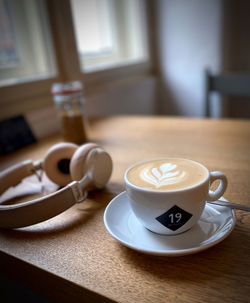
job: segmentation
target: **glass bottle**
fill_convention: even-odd
[[[62,134],[65,141],[72,142],[77,144],[81,144],[87,142],[87,119],[85,107],[85,99],[83,93],[83,84],[79,81],[72,81],[74,82],[57,83],[53,84],[52,88],[52,92],[54,103],[56,107],[60,122]]]

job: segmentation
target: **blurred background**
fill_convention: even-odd
[[[237,0],[0,0],[0,154],[9,152],[58,131],[60,127],[51,92],[53,83],[80,80],[84,86],[87,115],[91,118],[114,115],[150,115],[222,118],[250,118],[250,1]],[[23,293],[26,302],[50,302],[26,290],[0,276],[2,288],[1,298],[8,302],[9,295]],[[217,83],[210,75],[222,75],[226,77],[218,78],[218,86],[225,92],[233,92],[233,96],[222,96],[214,91],[213,84]],[[25,118],[32,132],[25,125],[20,115]],[[207,110],[208,98],[211,102],[209,116]],[[235,76],[239,86],[234,86]],[[15,133],[10,140],[11,133]]]
[[[7,119],[21,114],[26,117],[36,137],[40,138],[58,130],[58,124],[51,94],[51,86],[56,82],[79,80],[83,83],[88,116],[95,117],[119,114],[140,115],[167,115],[197,117],[206,117],[206,101],[208,90],[208,72],[214,75],[223,74],[242,74],[247,76],[246,88],[250,88],[250,20],[249,16],[250,2],[241,0],[126,0],[0,0],[0,120]],[[222,97],[218,94],[212,92],[210,117],[215,118],[250,118],[250,99],[246,96]]]

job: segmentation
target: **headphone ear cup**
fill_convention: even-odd
[[[70,167],[71,158],[77,149],[79,147],[75,144],[71,143],[64,142],[66,143],[59,143],[55,145],[52,146],[48,151],[45,156],[43,166],[45,172],[49,179],[55,183],[61,186],[64,186],[71,182]]]
[[[88,153],[93,149],[98,147],[98,145],[94,143],[88,143],[79,147],[76,151],[72,157],[70,164],[70,172],[72,180],[77,181],[81,180],[84,175],[86,174],[87,170],[86,160],[87,158]]]

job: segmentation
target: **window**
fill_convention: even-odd
[[[53,58],[52,43],[49,30],[48,29],[48,19],[46,14],[44,2],[40,1],[24,0],[20,1],[16,0],[0,0],[0,85],[3,86],[9,84],[13,84],[33,79],[39,79],[55,75],[56,71]]]
[[[98,89],[105,92],[106,87],[117,82],[121,83],[122,79],[129,79],[129,76],[142,76],[151,74],[151,62],[148,54],[147,41],[146,0],[48,0],[0,0],[0,104],[1,108],[0,119],[53,104],[50,91],[53,83],[60,81],[81,80],[86,88],[86,94],[90,95]]]
[[[77,47],[82,69],[86,72],[108,68],[114,66],[125,65],[137,62],[142,62],[148,59],[146,32],[145,2],[141,0],[128,0],[124,1],[114,0],[71,0],[74,24],[77,41]]]

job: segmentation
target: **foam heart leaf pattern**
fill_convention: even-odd
[[[145,181],[157,187],[158,188],[164,185],[176,183],[180,181],[185,175],[184,171],[182,172],[177,169],[177,165],[169,163],[162,163],[159,168],[155,167],[151,169],[147,168],[143,169],[141,173],[141,178]]]

